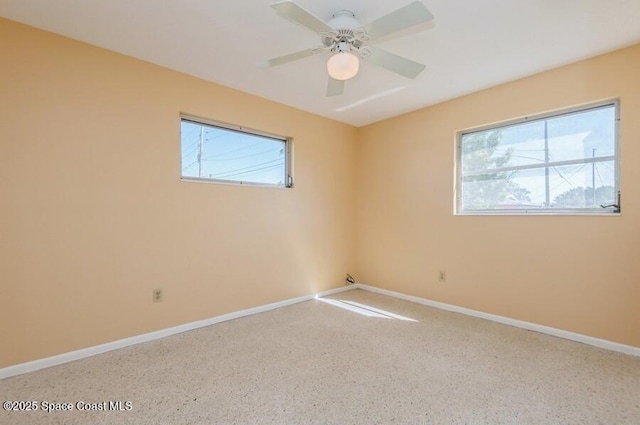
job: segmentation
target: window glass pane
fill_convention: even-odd
[[[615,109],[610,107],[605,109],[595,109],[548,119],[549,154],[551,162],[597,157],[611,156],[615,154]]]
[[[551,179],[550,196],[553,208],[600,208],[600,205],[607,205],[615,203],[616,199],[614,161],[606,161],[587,164],[559,167],[554,167],[551,171]],[[595,195],[592,188],[595,181]]]
[[[285,186],[287,179],[286,171],[287,155],[286,140],[278,139],[199,123],[183,119],[181,125],[182,167],[182,177],[187,178],[211,180],[217,180]]]
[[[463,179],[463,194],[462,198],[464,210],[506,210],[521,209],[526,210],[534,208],[538,209],[544,207],[545,191],[544,169],[529,169],[529,170],[472,176]]]

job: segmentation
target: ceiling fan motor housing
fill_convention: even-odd
[[[327,23],[333,30],[327,33],[322,34],[322,41],[324,45],[334,50],[342,52],[344,47],[340,47],[341,43],[348,43],[356,49],[363,44],[365,33],[360,22],[356,19],[353,12],[346,10],[340,10],[334,14],[332,19]]]

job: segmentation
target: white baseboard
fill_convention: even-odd
[[[419,297],[407,295],[397,292],[358,283],[348,287],[355,289],[357,288],[409,301],[444,310],[450,311],[484,319],[520,328],[538,332],[566,339],[575,341],[605,349],[630,355],[640,357],[640,347],[636,347],[622,344],[563,330],[492,314],[427,299]]]
[[[165,329],[131,337],[71,352],[15,365],[0,369],[0,379],[6,378],[62,364],[133,345],[155,340],[176,334],[255,314],[264,312],[325,296],[350,290],[353,286],[344,286],[315,294],[299,297],[218,316]]]

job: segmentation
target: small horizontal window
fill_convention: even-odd
[[[292,179],[289,172],[289,140],[284,137],[275,136],[218,123],[203,122],[193,118],[182,116],[181,121],[181,175],[183,180],[190,180],[284,187],[292,187]]]
[[[619,155],[617,145],[618,102],[611,102],[549,115],[528,118],[506,124],[460,132],[458,140],[456,209],[459,214],[528,214],[532,213],[551,214],[615,213],[620,212],[618,190]]]

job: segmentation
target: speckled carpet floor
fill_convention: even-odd
[[[328,298],[355,302],[373,308],[368,317],[319,299],[227,322],[0,381],[2,400],[35,400],[47,408],[63,406],[47,403],[72,403],[72,411],[0,412],[0,424],[413,424],[640,424],[640,358],[619,354],[578,343],[354,289]],[[401,317],[389,317],[375,312],[377,308]],[[103,406],[106,411],[78,410]],[[339,303],[348,309],[357,304]]]

